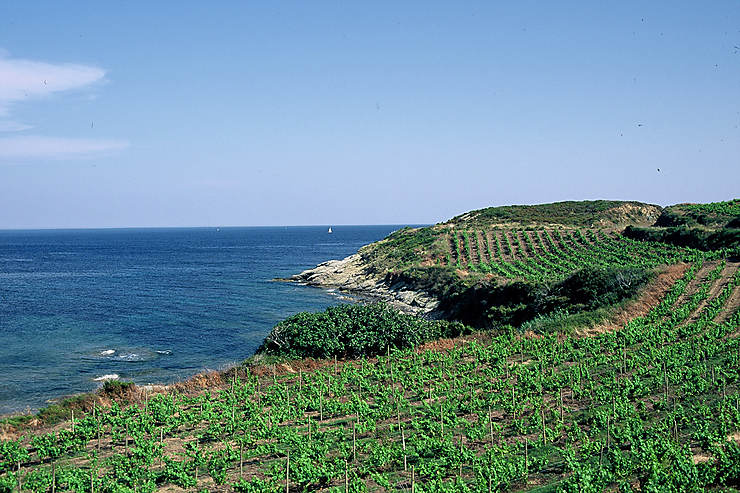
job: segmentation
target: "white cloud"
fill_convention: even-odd
[[[40,99],[68,91],[83,89],[104,80],[105,71],[98,67],[79,64],[59,63],[51,63],[10,57],[5,50],[0,49],[0,117],[7,117],[0,120],[0,132],[20,132],[33,127],[8,118],[12,106],[33,99]],[[121,140],[53,137],[29,135],[0,138],[0,163],[12,160],[37,159],[65,159],[99,155],[124,149],[129,145],[127,141]]]
[[[99,67],[77,64],[58,64],[15,58],[10,58],[0,51],[0,115],[7,115],[11,104],[35,98],[46,97],[58,92],[80,89],[103,80],[106,72]]]
[[[0,132],[16,132],[26,130],[32,128],[32,126],[18,122],[14,121],[6,120],[0,120]]]
[[[61,159],[100,155],[108,152],[121,150],[128,147],[128,142],[120,140],[85,139],[35,136],[18,136],[12,137],[0,138],[0,161],[23,159]]]

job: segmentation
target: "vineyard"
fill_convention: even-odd
[[[521,279],[537,282],[563,278],[577,270],[586,267],[629,267],[650,268],[660,265],[694,261],[704,257],[704,253],[688,248],[681,248],[664,244],[635,241],[603,230],[590,229],[583,231],[579,229],[495,229],[486,231],[452,231],[445,236],[450,252],[434,260],[439,264],[480,273],[489,273],[507,279]]]
[[[694,260],[655,308],[619,329],[584,338],[555,334],[530,338],[517,333],[489,333],[403,350],[386,348],[381,356],[347,361],[325,360],[306,372],[298,361],[233,371],[228,385],[198,394],[164,393],[143,396],[137,403],[91,408],[54,429],[0,442],[0,491],[212,491],[461,491],[544,490],[553,491],[698,491],[712,487],[737,486],[740,479],[740,374],[740,271],[736,262],[693,258],[693,252],[660,246],[646,247],[596,232],[540,232],[469,232],[457,235],[454,264],[513,265],[521,276],[552,275],[572,267],[568,262],[635,262],[648,265],[681,259]]]
[[[383,305],[346,305],[292,316],[275,326],[255,359],[229,371],[199,390],[179,384],[156,391],[127,384],[112,398],[105,393],[76,407],[56,409],[67,414],[59,425],[0,420],[0,491],[59,492],[239,491],[244,492],[352,491],[463,492],[526,491],[735,491],[740,485],[740,275],[736,200],[717,204],[684,204],[665,209],[637,202],[591,201],[480,209],[424,229],[404,228],[357,252],[352,279],[423,291],[439,300],[437,313],[447,320],[427,320],[399,313]],[[648,290],[652,297],[637,310],[629,311]]]

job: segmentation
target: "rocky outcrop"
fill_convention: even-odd
[[[359,254],[355,254],[340,260],[330,260],[288,278],[276,279],[280,281],[294,282],[306,285],[329,289],[336,289],[344,293],[376,301],[383,301],[406,313],[434,317],[434,311],[439,303],[437,299],[423,292],[415,291],[402,284],[387,285],[381,277],[369,271],[364,264]]]

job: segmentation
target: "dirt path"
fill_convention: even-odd
[[[670,290],[675,282],[683,276],[690,264],[675,264],[667,267],[657,275],[655,279],[642,290],[637,299],[631,302],[611,316],[608,320],[590,328],[585,328],[578,331],[577,336],[592,336],[621,329],[630,321],[638,317],[646,315],[662,301]]]
[[[504,231],[495,231],[492,233],[494,237],[494,242],[497,237],[500,244],[501,252],[502,259],[507,262],[512,262],[514,258],[511,253],[508,252],[507,249],[505,236],[506,232]]]
[[[450,257],[452,265],[454,265],[459,262],[462,266],[462,260],[458,258],[457,251],[455,247],[456,236],[456,232],[452,231],[447,237],[447,246],[450,253]]]
[[[683,293],[679,297],[673,307],[683,306],[690,297],[694,295],[697,290],[699,285],[705,281],[711,271],[717,266],[718,262],[716,261],[709,262],[705,262],[687,286]]]
[[[737,270],[739,263],[727,262],[720,275],[720,277],[713,282],[708,294],[707,298],[701,301],[697,308],[686,321],[681,325],[689,324],[695,322],[699,317],[709,301],[717,297],[727,285],[731,283],[732,278]],[[715,268],[718,262],[714,262],[714,266]],[[725,312],[724,308],[721,312]]]
[[[474,231],[468,231],[468,240],[470,247],[470,257],[469,262],[476,266],[479,264],[481,256],[477,239],[477,233]]]
[[[539,232],[542,239],[542,242],[547,252],[555,256],[560,256],[560,253],[558,252],[558,248],[564,252],[565,252],[560,245],[555,235],[553,230],[544,230]],[[552,245],[547,239],[548,233],[552,241]]]
[[[489,243],[491,250],[493,256],[492,261],[499,261],[499,257],[497,255],[496,244],[498,236],[496,235],[495,231],[491,230],[486,233]]]
[[[530,248],[525,240],[525,236],[527,232],[524,231],[514,232],[513,233],[519,240],[522,246],[525,257],[530,257],[534,256],[534,252]]]
[[[505,231],[502,233],[506,236],[503,239],[504,244],[506,242],[506,238],[508,238],[511,249],[511,255],[512,259],[524,260],[524,256],[520,255],[521,252],[518,251],[518,247],[513,236],[517,233],[513,231]]]
[[[477,242],[478,246],[479,256],[481,262],[487,264],[491,262],[491,260],[486,249],[486,242],[484,238],[485,232],[481,231],[475,231],[475,238]]]
[[[535,249],[535,253],[545,256],[548,252],[546,248],[547,243],[545,239],[540,235],[540,231],[530,231],[529,234]],[[545,247],[545,249],[542,248]]]
[[[715,322],[721,323],[725,321],[732,315],[740,309],[740,286],[734,288],[734,290],[730,297],[727,301],[725,308],[721,311],[715,319]]]

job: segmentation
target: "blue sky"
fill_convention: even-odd
[[[725,200],[740,195],[740,2],[734,1],[692,2],[124,2],[10,2],[0,3],[0,228],[405,223],[436,222],[470,209],[493,205],[601,198],[639,200],[663,205],[680,202]]]

